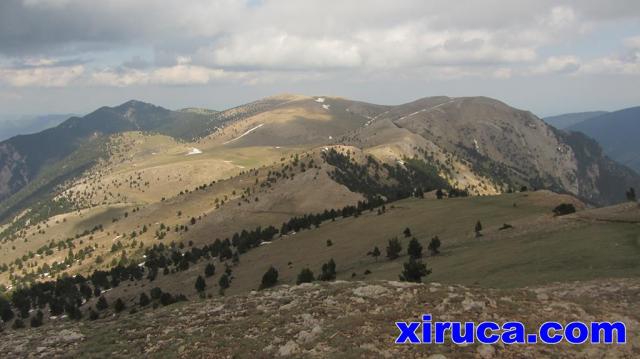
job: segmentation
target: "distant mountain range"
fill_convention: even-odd
[[[103,107],[83,117],[72,117],[56,126],[34,134],[16,136],[0,143],[0,201],[7,199],[38,178],[38,186],[7,202],[2,203],[2,211],[18,209],[40,196],[42,188],[50,188],[90,167],[101,156],[105,154],[105,150],[101,145],[106,136],[127,131],[153,132],[168,135],[181,140],[191,140],[202,134],[206,134],[213,130],[210,126],[212,119],[210,113],[199,111],[174,111],[138,101],[130,101],[115,107]]]
[[[544,118],[544,121],[553,126],[559,129],[564,129],[571,126],[586,120],[594,118],[603,115],[607,113],[606,111],[592,111],[588,112],[584,112],[563,114]]]
[[[9,119],[0,120],[0,141],[19,135],[29,134],[38,132],[48,128],[56,126],[65,120],[76,115],[72,114],[47,114],[49,115],[29,116],[15,116]]]
[[[640,177],[627,168],[607,159],[598,144],[583,135],[556,130],[529,112],[516,109],[496,100],[483,97],[430,97],[395,106],[383,106],[340,98],[287,95],[267,98],[221,112],[199,109],[173,111],[147,103],[131,101],[115,107],[103,107],[83,117],[72,117],[57,126],[32,135],[17,136],[0,143],[0,216],[21,210],[62,182],[78,175],[95,164],[98,158],[109,157],[109,151],[101,145],[110,135],[130,131],[139,131],[168,135],[182,142],[220,134],[222,146],[244,148],[260,146],[306,148],[328,145],[344,145],[364,149],[389,163],[419,156],[430,158],[449,174],[452,185],[462,188],[472,188],[475,193],[496,193],[525,186],[570,193],[596,204],[614,203],[624,200],[624,189],[633,186],[640,187]]]
[[[640,106],[608,113],[598,116],[590,118],[567,127],[567,130],[581,132],[595,139],[602,147],[606,155],[640,173]]]

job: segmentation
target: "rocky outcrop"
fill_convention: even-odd
[[[559,284],[542,287],[508,290],[495,290],[443,285],[436,283],[420,284],[397,282],[338,282],[278,287],[245,295],[205,300],[199,299],[165,308],[150,309],[121,318],[115,316],[93,322],[55,321],[37,329],[5,330],[0,348],[4,358],[33,357],[200,357],[221,358],[244,357],[267,358],[273,357],[310,358],[342,357],[391,358],[408,357],[431,358],[538,358],[543,357],[566,358],[634,358],[640,349],[640,303],[636,300],[640,290],[640,280],[634,279]],[[484,321],[504,322],[517,319],[532,328],[547,320],[565,323],[577,320],[622,321],[627,325],[628,344],[624,345],[497,345],[491,346],[474,344],[460,346],[449,343],[442,345],[394,345],[397,333],[394,321],[417,321],[423,313],[430,313],[435,320]]]

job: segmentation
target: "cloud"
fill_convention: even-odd
[[[146,70],[126,68],[114,70],[115,69],[108,69],[94,72],[88,80],[88,84],[106,86],[122,87],[136,85],[136,86],[151,85],[202,85],[217,81],[236,80],[241,79],[245,76],[240,73],[228,73],[221,69],[213,69],[201,66],[192,65],[189,58],[180,58],[175,66],[167,67],[162,67]]]
[[[547,58],[545,62],[539,65],[534,67],[531,72],[534,74],[570,74],[575,72],[581,67],[580,60],[576,56],[568,55],[566,56],[554,56]]]
[[[629,37],[623,40],[624,49],[618,53],[593,59],[588,62],[582,67],[581,72],[585,74],[596,74],[600,75],[604,74],[615,75],[640,75],[640,35],[637,36]]]
[[[85,70],[84,66],[79,65],[73,66],[53,66],[22,68],[0,68],[0,82],[15,87],[62,87],[70,84],[82,76]]]
[[[212,47],[200,49],[196,55],[204,61],[217,66],[247,68],[278,69],[307,69],[356,67],[362,64],[362,57],[356,44],[336,38],[318,38],[302,37],[273,29],[272,30],[249,33],[232,36],[221,41]]]
[[[594,1],[548,0],[425,1],[421,0],[372,0],[365,2],[334,0],[266,0],[262,1],[210,0],[164,0],[161,5],[155,0],[105,0],[97,2],[78,0],[0,0],[0,61],[19,63],[25,69],[5,69],[0,81],[13,86],[32,86],[78,84],[125,87],[135,85],[198,85],[224,81],[236,81],[247,84],[274,82],[294,76],[311,82],[329,73],[365,78],[382,73],[400,77],[418,73],[441,78],[485,76],[505,79],[520,75],[566,74],[605,71],[634,73],[639,38],[627,38],[628,51],[623,55],[603,57],[588,63],[579,59],[580,54],[553,54],[554,45],[584,36],[603,22],[640,18],[638,0]],[[90,58],[95,60],[81,63],[64,62],[60,58]],[[189,62],[175,62],[179,57],[188,58]],[[61,78],[46,75],[59,73]]]

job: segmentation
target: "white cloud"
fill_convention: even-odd
[[[304,68],[310,69],[319,68],[330,68],[355,67],[362,64],[362,59],[357,45],[348,41],[334,38],[318,38],[302,37],[273,29],[272,30],[249,33],[244,33],[232,36],[209,48],[200,49],[197,55],[204,61],[220,66],[277,69]]]
[[[534,74],[568,74],[576,72],[581,66],[580,61],[576,56],[567,55],[565,56],[554,56],[547,58],[545,62],[539,65],[534,67],[531,72]]]
[[[74,66],[35,67],[21,68],[0,68],[0,82],[16,87],[62,87],[70,84],[82,76],[85,71],[84,65],[76,65]]]
[[[135,85],[204,85],[215,81],[234,80],[242,79],[245,75],[241,73],[230,73],[220,69],[212,69],[207,67],[191,65],[190,58],[178,58],[178,65],[167,67],[160,67],[148,70],[129,69],[119,70],[108,69],[94,72],[88,82],[90,84],[121,87]]]

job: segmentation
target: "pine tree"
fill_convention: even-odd
[[[14,330],[19,329],[21,329],[25,327],[24,322],[20,319],[19,318],[14,320],[12,327]]]
[[[14,313],[8,300],[7,300],[2,296],[0,294],[0,319],[2,319],[2,321],[7,322],[14,318]]]
[[[262,278],[261,284],[259,288],[261,290],[275,286],[278,280],[278,272],[272,265],[264,274]]]
[[[43,312],[40,310],[38,310],[35,316],[31,318],[30,323],[31,328],[33,328],[40,327],[43,323]]]
[[[412,233],[410,229],[407,227],[403,232],[403,233],[405,237],[406,238],[407,238],[411,237]]]
[[[108,308],[108,303],[105,297],[104,296],[100,296],[96,304],[96,308],[98,311],[102,311]]]
[[[140,294],[139,301],[139,305],[142,307],[144,307],[150,304],[150,299],[147,295],[147,294],[143,292],[143,293]]]
[[[479,221],[478,220],[475,226],[475,229],[476,237],[480,237],[482,236],[481,232],[483,228],[481,222]]]
[[[305,268],[301,270],[301,271],[298,275],[297,279],[296,284],[309,283],[313,282],[315,279],[313,272],[308,268]]]
[[[118,298],[115,303],[114,308],[116,313],[119,313],[123,311],[126,307],[125,303],[123,302],[121,298]]]
[[[378,247],[376,246],[375,246],[371,254],[377,262],[378,257],[382,254],[381,253]]]
[[[428,248],[432,255],[436,255],[440,253],[439,250],[440,245],[441,247],[441,242],[437,235],[436,236],[432,238],[428,246]]]
[[[399,257],[399,253],[401,252],[402,248],[401,244],[397,238],[392,238],[394,239],[389,240],[388,245],[386,249],[387,254],[386,255],[388,259],[393,260]]]
[[[418,260],[411,258],[410,257],[409,261],[403,264],[403,271],[399,277],[401,281],[404,281],[420,283],[423,280],[421,279],[432,272],[427,269],[425,264]]]
[[[195,285],[196,290],[200,293],[204,292],[204,291],[206,287],[206,283],[203,277],[199,275],[196,280]]]
[[[212,263],[208,263],[205,268],[205,275],[207,278],[213,276],[215,273],[215,267]]]
[[[333,259],[330,259],[330,261],[322,265],[321,272],[319,279],[323,281],[330,281],[335,280],[336,276],[336,265]]]
[[[413,238],[409,243],[407,252],[410,257],[414,259],[417,259],[422,257],[422,252],[423,248],[422,246],[416,238]]]
[[[626,196],[629,201],[636,202],[637,200],[637,198],[635,190],[632,186],[626,193]]]
[[[443,199],[444,195],[444,194],[442,190],[443,189],[439,189],[436,191],[436,195],[437,199]]]
[[[220,278],[218,283],[221,291],[221,295],[230,285],[230,279],[228,274],[226,273],[224,273]]]

